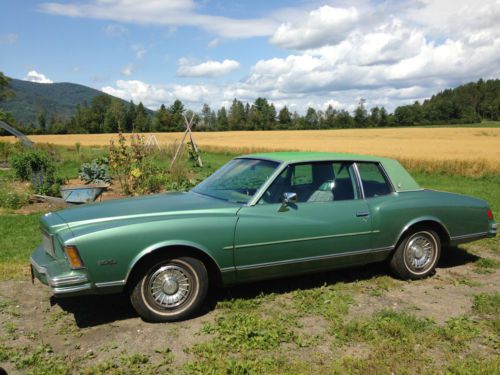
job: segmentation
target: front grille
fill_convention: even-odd
[[[54,258],[55,258],[55,253],[54,249],[53,236],[47,233],[42,231],[42,239],[43,247],[47,254],[48,254]]]

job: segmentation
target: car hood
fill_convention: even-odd
[[[72,208],[62,210],[55,213],[70,226],[75,225],[92,223],[104,221],[123,220],[129,219],[164,216],[171,215],[193,213],[201,211],[233,208],[236,214],[241,205],[209,197],[192,192],[179,192],[175,193],[168,193],[131,198],[112,200],[104,202],[88,204]]]

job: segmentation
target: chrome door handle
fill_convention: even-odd
[[[369,212],[367,211],[357,211],[356,214],[357,217],[364,217],[369,216]]]

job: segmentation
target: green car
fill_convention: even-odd
[[[189,192],[163,194],[96,203],[46,214],[41,219],[42,243],[31,256],[32,275],[49,286],[56,297],[127,291],[135,310],[145,320],[158,322],[185,319],[202,305],[210,285],[226,285],[321,271],[388,260],[394,273],[404,279],[421,279],[433,273],[442,248],[497,235],[497,227],[487,203],[483,200],[461,195],[422,189],[398,162],[391,159],[349,154],[292,152],[254,154],[235,158]]]

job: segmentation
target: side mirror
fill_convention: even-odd
[[[279,211],[285,211],[288,205],[297,203],[298,199],[297,193],[293,192],[286,192],[284,193],[283,194],[282,203],[280,208]]]

